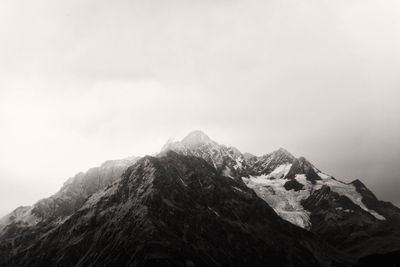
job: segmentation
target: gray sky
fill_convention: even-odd
[[[0,9],[0,216],[20,205],[30,204],[57,191],[67,178],[109,159],[156,153],[170,136],[181,137],[190,130],[201,129],[218,142],[236,146],[241,150],[261,155],[283,146],[297,156],[303,155],[324,171],[346,181],[360,178],[382,199],[400,204],[400,74],[400,2],[396,0],[308,0],[269,0],[172,1],[76,0],[65,1],[45,0],[1,0]]]

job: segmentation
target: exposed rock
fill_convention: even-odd
[[[284,184],[284,188],[287,190],[292,190],[299,191],[304,188],[304,185],[300,184],[296,179],[293,179],[288,181]]]
[[[307,179],[313,183],[318,180],[322,180],[321,179],[314,169],[312,164],[307,160],[303,157],[294,160],[292,164],[292,167],[286,177],[288,179],[293,179],[298,174],[305,174]]]

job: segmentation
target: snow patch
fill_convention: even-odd
[[[354,203],[360,207],[364,210],[368,212],[376,218],[376,219],[381,220],[387,220],[383,216],[379,214],[375,211],[367,208],[362,201],[362,197],[357,191],[355,187],[351,184],[344,183],[334,179],[334,178],[328,175],[322,173],[318,173],[318,175],[324,180],[320,181],[317,181],[317,184],[322,186],[324,184],[330,187],[332,191],[344,196],[348,197]]]
[[[180,176],[179,178],[182,184],[186,187],[188,187],[188,186],[183,180]]]
[[[266,176],[267,179],[276,179],[283,178],[286,176],[290,169],[292,165],[293,164],[283,164],[281,165],[280,165],[276,168],[270,173],[267,175]]]
[[[317,173],[320,177],[322,180],[328,179],[332,177],[326,174],[321,172],[317,172]]]
[[[236,164],[232,167],[236,170],[239,169],[242,169],[243,165],[243,158],[241,157],[240,157],[235,160]]]
[[[376,212],[367,208],[361,201],[362,197],[356,190],[356,188],[351,184],[347,184],[336,180],[331,176],[318,171],[318,174],[322,180],[318,181],[314,184],[307,180],[306,174],[297,174],[294,179],[303,185],[303,189],[298,191],[285,189],[284,185],[288,180],[284,178],[291,168],[291,164],[282,164],[267,175],[244,177],[242,179],[247,186],[255,191],[257,195],[269,204],[277,213],[280,217],[292,223],[305,229],[311,229],[310,212],[306,211],[301,204],[301,201],[309,197],[314,190],[319,190],[324,185],[329,186],[333,192],[346,196],[356,204],[379,220],[385,220],[385,218]],[[345,210],[345,212],[353,212],[349,210]]]
[[[208,207],[209,210],[213,212],[216,216],[220,217],[220,214],[212,208],[210,207]]]
[[[306,211],[301,204],[301,201],[309,196],[312,189],[312,184],[307,182],[306,178],[300,175],[296,176],[295,180],[299,179],[301,183],[306,183],[304,189],[298,191],[285,189],[284,185],[288,180],[280,178],[275,178],[276,174],[280,177],[290,169],[290,167],[281,165],[274,170],[273,174],[257,176],[251,176],[248,178],[241,178],[248,187],[253,189],[259,197],[268,203],[277,213],[283,219],[291,223],[308,230],[311,228],[310,216],[310,212]]]
[[[228,177],[232,179],[234,179],[234,178],[231,174],[231,170],[227,167],[226,166],[222,173],[224,175],[222,176]]]
[[[233,186],[234,189],[240,192],[245,193],[243,190],[235,186]]]

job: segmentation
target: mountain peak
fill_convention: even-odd
[[[283,148],[279,148],[279,149],[274,151],[271,153],[267,154],[267,157],[270,157],[283,160],[290,162],[291,162],[296,159],[290,152]]]
[[[274,152],[276,153],[282,154],[292,157],[294,157],[289,151],[284,148],[280,147],[282,148],[279,148],[279,149]]]
[[[207,135],[203,132],[199,130],[197,130],[189,133],[186,137],[182,139],[182,143],[183,143],[190,146],[196,146],[209,143],[214,143],[214,141],[210,139],[208,135]]]

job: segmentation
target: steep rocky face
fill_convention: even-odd
[[[203,158],[225,176],[235,178],[247,177],[250,175],[259,175],[268,174],[272,172],[281,165],[286,164],[291,164],[298,160],[286,150],[281,148],[271,153],[258,157],[248,153],[241,153],[236,147],[227,147],[214,141],[201,131],[194,131],[180,141],[167,143],[163,148],[161,153],[165,153],[167,151],[174,151],[181,154]]]
[[[395,224],[400,225],[400,209],[394,205],[392,203],[378,200],[376,196],[359,180],[354,180],[351,184],[355,187],[357,191],[362,197],[362,202],[370,209],[376,210],[377,212],[381,214],[389,221]]]
[[[298,158],[300,159],[295,159],[292,163],[291,169],[290,169],[288,173],[285,177],[288,179],[294,179],[296,175],[300,174],[304,174],[307,180],[312,181],[310,182],[314,183],[318,180],[321,180],[320,176],[317,174],[312,164],[307,160],[303,157]]]
[[[352,200],[345,196],[331,191],[330,186],[322,186],[322,188],[313,192],[308,198],[302,201],[302,203],[306,210],[311,212],[311,220],[312,226],[311,231],[337,248],[350,254],[357,258],[361,258],[369,254],[382,253],[382,254],[397,250],[400,250],[400,225],[386,220],[379,220],[370,213],[356,205]]]
[[[250,164],[251,168],[250,174],[254,175],[267,175],[276,170],[279,166],[284,165],[291,165],[296,159],[295,157],[286,150],[282,148],[279,149],[273,152],[260,157],[257,157],[255,160],[253,157],[253,164]],[[282,177],[276,177],[279,178],[284,178]]]
[[[241,183],[220,175],[215,168],[202,159],[169,152],[159,158],[145,157],[127,170],[122,177],[104,190],[93,195],[84,206],[64,222],[47,231],[36,228],[37,232],[44,231],[36,237],[20,235],[19,239],[9,243],[13,249],[13,253],[1,258],[0,263],[4,265],[17,266],[197,266],[329,266],[347,265],[348,262],[343,255],[327,245],[320,242],[310,233],[294,226],[280,219],[273,210],[252,191]]]
[[[304,187],[305,186],[297,181],[298,180],[293,179],[288,181],[284,184],[284,187],[287,191],[291,190],[298,191],[302,190]]]
[[[30,206],[21,206],[16,209],[10,213],[0,219],[0,234],[4,228],[9,225],[14,224],[19,224],[27,226],[31,226],[36,224],[38,220],[39,219],[31,215],[32,207]]]
[[[226,176],[240,179],[240,177],[247,174],[248,167],[244,155],[237,149],[233,147],[227,147],[216,142],[210,139],[207,135],[200,131],[192,132],[181,141],[168,143],[164,146],[161,153],[165,153],[169,151],[173,151],[185,155],[198,157],[202,158]]]
[[[32,206],[28,207],[20,207],[0,220],[0,235],[6,231],[8,226],[14,229],[16,227],[26,227],[35,225],[40,222],[60,220],[70,215],[79,209],[91,195],[99,190],[104,188],[112,182],[120,177],[127,167],[131,165],[138,160],[137,156],[120,160],[107,161],[99,167],[91,168],[85,173],[82,172],[67,180],[59,191],[51,197],[40,200]]]

